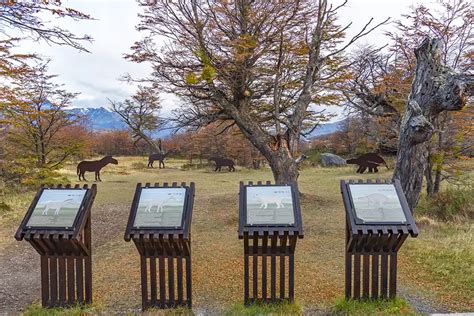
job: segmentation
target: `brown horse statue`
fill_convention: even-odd
[[[111,163],[117,165],[118,161],[111,156],[105,156],[105,157],[99,160],[93,161],[84,161],[80,162],[77,166],[77,174],[79,178],[79,181],[81,181],[81,176],[84,181],[87,181],[84,176],[85,172],[95,172],[95,180],[98,181],[102,181],[100,178],[100,170],[107,165]]]
[[[159,169],[165,168],[165,164],[164,161],[167,156],[173,152],[171,150],[165,153],[161,153],[151,154],[148,159],[148,168],[153,168],[153,165],[154,161],[158,160],[159,162]]]

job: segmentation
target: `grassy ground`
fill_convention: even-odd
[[[253,306],[254,312],[239,305],[243,298],[243,242],[237,239],[238,211],[238,181],[272,180],[271,171],[239,169],[233,173],[224,172],[214,173],[211,168],[183,171],[179,168],[185,161],[171,160],[164,170],[151,170],[144,168],[145,157],[119,158],[119,165],[106,167],[102,175],[103,182],[98,184],[98,193],[92,212],[93,230],[94,311],[134,313],[140,309],[140,283],[138,254],[133,244],[124,242],[123,235],[136,182],[168,182],[195,181],[197,189],[192,223],[193,249],[193,313],[229,314],[302,313],[308,314],[319,313],[366,314],[369,309],[373,313],[410,313],[414,311],[474,311],[474,252],[473,245],[474,231],[472,222],[457,224],[442,224],[430,221],[422,227],[420,236],[416,239],[409,239],[399,253],[399,293],[409,304],[402,301],[383,303],[364,302],[359,306],[352,302],[342,302],[344,279],[344,210],[339,190],[339,180],[355,178],[373,178],[373,175],[356,176],[353,168],[310,168],[302,170],[299,180],[305,233],[305,238],[298,241],[296,252],[295,294],[299,304],[290,304],[276,311],[268,307]],[[2,223],[0,230],[0,253],[15,243],[12,236],[34,193],[27,192],[14,196],[6,196],[3,201],[14,209],[0,214]],[[72,183],[76,183],[75,168],[71,165],[61,171]],[[391,171],[384,170],[377,177],[391,177]],[[33,307],[31,314],[41,313]],[[22,306],[27,307],[31,302],[26,300]],[[21,249],[25,249],[29,246],[24,242]],[[94,175],[88,174],[89,181]]]

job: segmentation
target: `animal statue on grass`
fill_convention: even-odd
[[[383,158],[377,154],[375,153],[369,153],[361,155],[357,158],[346,160],[347,164],[355,164],[359,166],[359,167],[356,172],[361,174],[363,173],[368,169],[369,174],[370,173],[374,172],[377,173],[378,171],[378,167],[381,165],[385,165],[387,169],[389,169],[387,164]]]
[[[211,157],[207,160],[212,161],[214,161],[216,165],[215,172],[219,171],[220,172],[222,167],[225,166],[227,166],[228,167],[230,172],[234,172],[235,170],[234,164],[235,166],[235,164],[233,160],[224,158],[215,157]]]
[[[78,164],[77,169],[77,174],[79,178],[79,181],[81,181],[81,176],[84,181],[87,181],[84,175],[86,171],[87,172],[95,172],[95,181],[102,181],[100,177],[100,170],[104,167],[109,164],[113,164],[117,165],[118,161],[111,156],[105,156],[105,157],[99,160],[93,161],[83,161]]]
[[[159,162],[159,169],[165,168],[164,160],[168,155],[172,153],[172,151],[169,151],[165,153],[161,153],[151,154],[148,158],[148,166],[149,168],[153,168],[153,163],[158,160]]]
[[[54,210],[54,215],[59,215],[59,212],[61,208],[67,205],[75,202],[75,200],[70,198],[63,201],[49,201],[45,202],[45,205],[43,210],[42,213],[43,216],[47,216],[49,210]]]

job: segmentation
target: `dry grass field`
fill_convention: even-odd
[[[105,167],[92,212],[93,233],[93,282],[94,302],[90,312],[138,313],[141,305],[140,292],[139,257],[133,243],[126,243],[123,237],[136,182],[196,182],[196,194],[192,226],[193,310],[194,314],[241,314],[247,312],[241,306],[243,298],[243,243],[237,237],[238,215],[238,181],[273,180],[270,170],[249,170],[241,167],[234,173],[227,172],[215,173],[209,168],[183,171],[179,168],[186,162],[177,160],[168,160],[167,169],[147,169],[143,157],[118,157],[119,165]],[[421,313],[441,311],[474,311],[474,225],[472,221],[450,224],[424,219],[419,238],[407,240],[399,255],[399,296],[405,300],[381,310],[375,304],[368,304],[360,309],[353,306],[346,309],[346,313],[386,313]],[[338,168],[310,168],[302,170],[299,178],[305,236],[297,245],[296,252],[295,293],[298,303],[281,313],[323,314],[336,312],[335,307],[343,296],[344,276],[344,211],[338,185],[341,179],[374,178],[374,175],[356,175],[352,167]],[[15,242],[13,235],[34,193],[27,192],[13,196],[3,198],[14,210],[0,215],[0,296],[5,296],[5,302],[0,304],[0,311],[15,312],[27,309],[31,314],[41,313],[41,309],[36,308],[39,297],[39,257],[26,242]],[[72,183],[76,183],[75,166],[70,165],[61,171]],[[391,170],[383,170],[376,177],[391,177]],[[89,180],[93,179],[93,174],[88,174]]]

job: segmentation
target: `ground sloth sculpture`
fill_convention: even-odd
[[[375,153],[369,153],[361,155],[357,158],[346,160],[347,164],[355,164],[359,166],[359,167],[356,172],[361,174],[363,173],[368,169],[369,174],[373,172],[377,173],[378,171],[378,167],[381,165],[385,165],[388,170],[388,165],[382,157]]]

